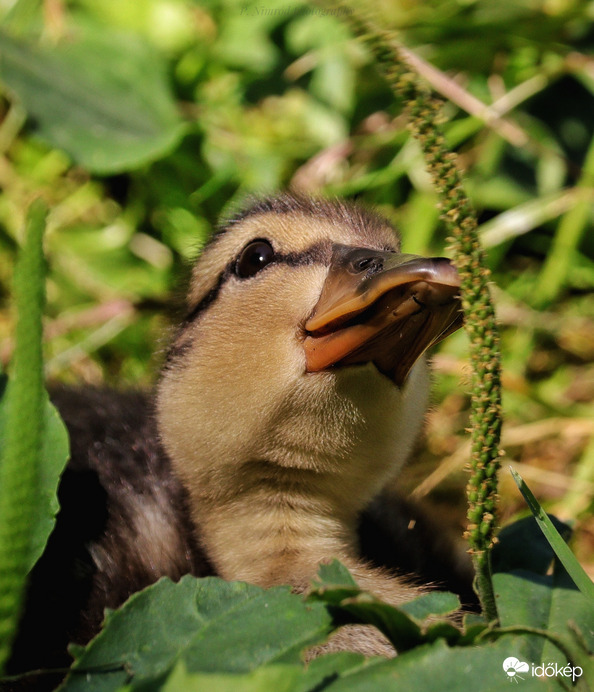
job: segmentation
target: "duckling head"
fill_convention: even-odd
[[[161,438],[175,469],[189,491],[197,522],[208,508],[227,503],[240,505],[240,497],[261,493],[268,485],[268,496],[280,499],[284,491],[317,497],[329,514],[351,520],[403,465],[422,424],[428,396],[428,375],[422,352],[460,326],[458,276],[445,258],[424,259],[400,254],[400,241],[386,220],[356,205],[285,196],[258,203],[239,215],[217,232],[194,266],[188,300],[188,316],[178,330],[158,387],[157,415]]]

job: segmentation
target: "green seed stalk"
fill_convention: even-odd
[[[0,458],[0,676],[10,654],[11,646],[17,630],[30,560],[33,527],[39,492],[40,459],[43,430],[43,408],[44,398],[41,318],[44,301],[45,266],[42,248],[42,238],[45,225],[46,207],[40,202],[34,202],[29,211],[26,237],[14,271],[14,293],[17,315],[15,346],[10,382],[4,395],[3,406],[5,410]]]
[[[498,620],[490,569],[490,551],[496,539],[497,472],[500,464],[501,394],[499,338],[494,309],[488,286],[489,272],[485,265],[485,255],[478,238],[476,214],[463,188],[455,154],[448,149],[441,127],[441,104],[401,56],[399,46],[393,35],[372,25],[359,10],[349,7],[349,12],[340,13],[373,53],[380,69],[394,93],[403,98],[408,112],[411,129],[423,152],[427,167],[439,196],[442,216],[450,235],[454,261],[461,279],[461,300],[469,342],[472,371],[471,433],[472,437],[471,473],[467,488],[468,504],[468,526],[466,534],[476,572],[475,586],[486,618],[490,621]]]

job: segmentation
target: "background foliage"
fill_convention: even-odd
[[[17,0],[0,4],[0,358],[7,363],[12,350],[8,287],[26,209],[33,197],[42,196],[51,208],[46,244],[49,268],[45,332],[47,372],[49,378],[146,386],[153,381],[167,324],[164,314],[175,300],[185,261],[194,256],[221,215],[229,214],[248,194],[266,193],[291,184],[302,191],[354,196],[377,206],[401,229],[406,252],[443,254],[446,239],[420,153],[408,134],[400,110],[362,45],[352,40],[341,19],[299,2],[219,0],[102,0]],[[503,338],[505,446],[508,456],[549,510],[577,525],[575,550],[591,576],[594,572],[594,395],[594,235],[592,231],[594,192],[594,3],[581,1],[395,0],[377,4],[382,25],[398,30],[404,45],[442,72],[419,67],[446,99],[445,128],[464,165],[468,191],[480,215],[482,237],[497,286],[496,299]],[[407,472],[406,484],[458,527],[463,521],[463,467],[468,457],[466,429],[468,408],[465,336],[460,333],[447,340],[435,358],[436,393],[424,450]],[[504,521],[525,507],[513,484],[504,472],[501,487]]]

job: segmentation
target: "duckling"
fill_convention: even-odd
[[[305,591],[320,562],[336,556],[352,569],[362,585],[393,601],[402,601],[407,592],[398,580],[379,579],[358,560],[357,520],[363,510],[404,464],[420,431],[429,393],[427,364],[417,359],[428,346],[459,325],[458,276],[447,259],[424,260],[400,254],[398,240],[387,222],[357,207],[283,197],[253,206],[217,235],[196,266],[189,295],[189,314],[175,340],[157,390],[157,418],[161,439],[175,472],[189,493],[192,523],[200,528],[202,544],[220,576],[268,586],[284,583]]]
[[[337,557],[351,570],[360,585],[395,605],[412,598],[423,590],[392,571],[395,555],[382,559],[380,540],[388,551],[399,545],[399,502],[387,488],[405,463],[419,436],[428,402],[429,370],[422,353],[460,326],[459,279],[452,265],[444,258],[425,259],[401,254],[399,238],[386,219],[357,205],[284,195],[252,204],[217,231],[194,266],[187,301],[187,315],[176,332],[152,400],[138,394],[116,394],[99,390],[53,392],[53,398],[70,428],[73,455],[60,487],[61,513],[47,550],[33,574],[30,603],[16,648],[15,667],[32,631],[62,648],[67,639],[83,643],[99,629],[104,607],[118,607],[131,593],[165,575],[177,580],[184,572],[246,581],[265,587],[288,583],[297,592],[306,592],[321,563]],[[29,625],[41,608],[54,608],[52,590],[60,592],[60,609],[74,593],[62,639],[51,634],[56,618],[46,617],[46,626]],[[334,646],[372,653],[390,653],[385,641],[350,633]]]

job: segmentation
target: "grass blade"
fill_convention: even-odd
[[[566,212],[561,219],[551,248],[539,277],[538,284],[534,295],[538,296],[537,302],[538,306],[546,306],[553,302],[559,295],[564,287],[572,265],[577,253],[581,240],[589,225],[592,202],[591,188],[594,177],[594,138],[592,138],[583,166],[583,172],[577,186],[583,193],[583,197]]]
[[[542,508],[520,475],[510,467],[511,474],[544,535],[558,558],[582,594],[594,602],[594,584],[583,569],[564,540],[559,533],[546,513]]]

